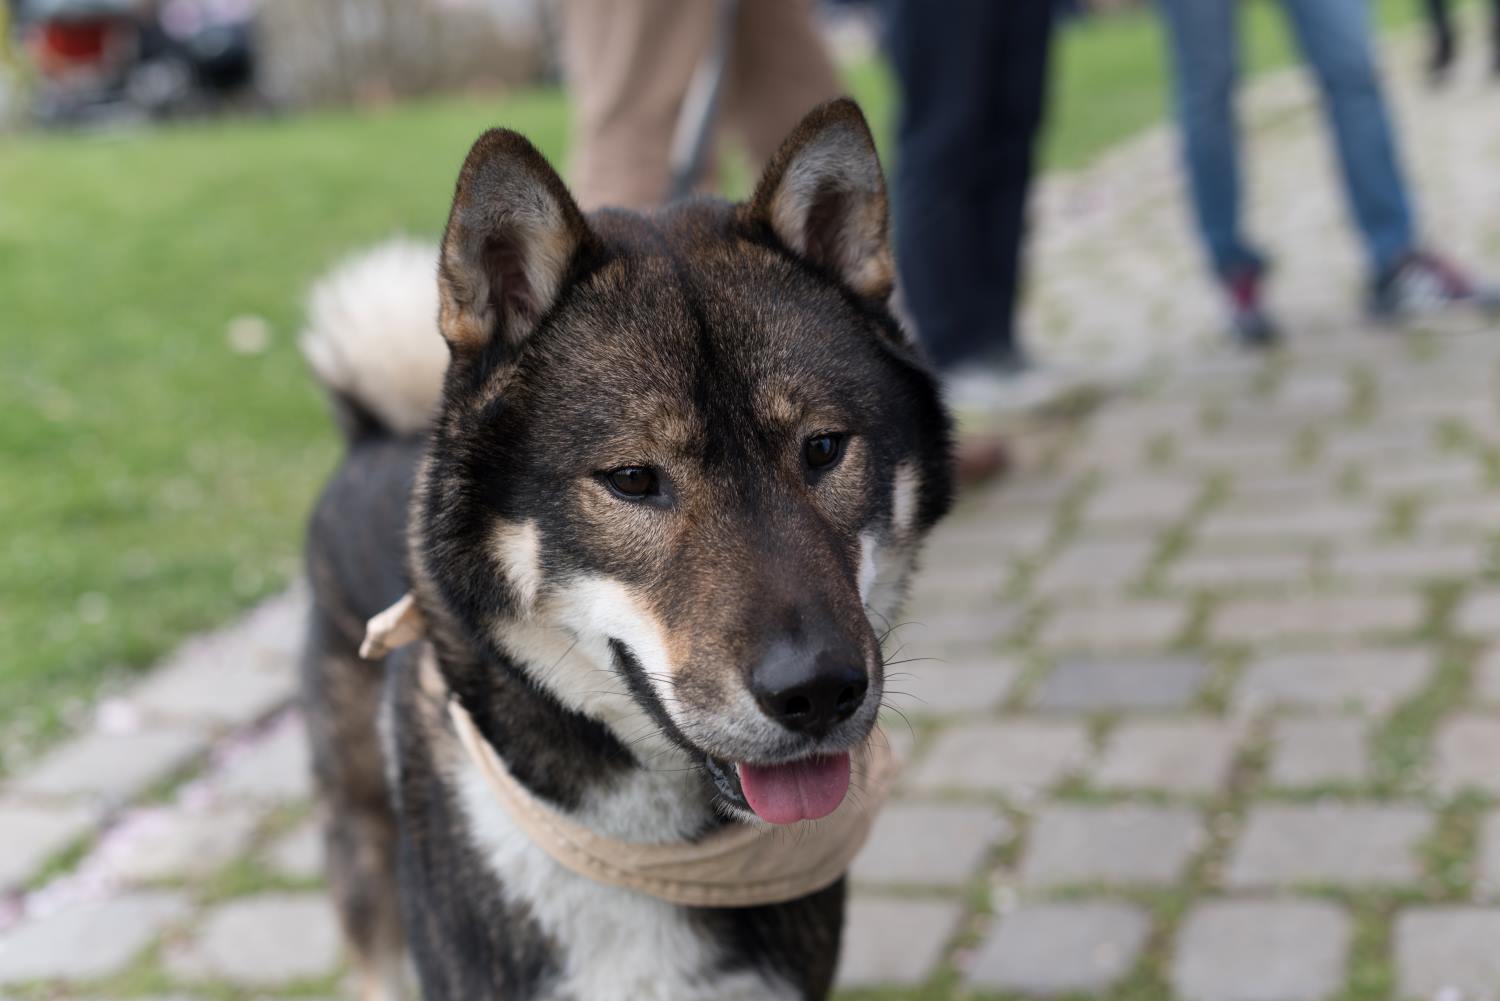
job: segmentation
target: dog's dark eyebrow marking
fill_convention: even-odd
[[[723,405],[725,397],[713,377],[723,364],[713,340],[706,310],[682,254],[657,219],[648,217],[645,221],[650,242],[670,268],[682,298],[684,307],[696,329],[699,354],[693,375],[692,401],[695,407],[704,417],[702,424],[705,434],[704,463],[710,465],[731,455],[731,443],[724,432],[726,423],[708,419],[711,413]],[[749,406],[748,401],[731,401],[731,406]]]

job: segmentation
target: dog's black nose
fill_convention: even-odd
[[[777,643],[751,673],[750,690],[766,714],[792,731],[816,737],[824,735],[835,725],[850,717],[863,702],[868,688],[868,679],[862,660],[855,654],[830,649],[814,652],[793,644]]]

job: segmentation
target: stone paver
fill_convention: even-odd
[[[310,795],[310,766],[306,735],[299,721],[293,719],[282,721],[267,735],[249,747],[238,749],[238,754],[227,766],[220,777],[226,793],[254,800],[279,801],[302,799]]]
[[[1150,931],[1149,917],[1139,908],[1128,904],[1108,902],[1069,902],[1027,905],[999,917],[979,949],[969,973],[969,983],[980,988],[1050,995],[1106,989],[1124,977],[1137,961]]]
[[[1348,916],[1334,904],[1320,901],[1278,900],[1211,901],[1194,906],[1179,929],[1171,972],[1172,985],[1183,1001],[1323,1001],[1340,990],[1344,982],[1352,932]]]
[[[886,898],[856,895],[849,906],[837,980],[840,987],[854,988],[888,984],[911,985],[925,981],[936,967],[949,940],[958,929],[964,910],[957,902]]]
[[[137,818],[133,830],[127,833],[128,841],[119,847],[122,857],[118,870],[127,880],[149,881],[183,877],[205,877],[246,852],[261,812],[242,806],[219,805],[213,809],[200,811],[172,810],[157,811]]]
[[[1005,700],[1021,671],[1020,665],[1012,659],[996,657],[957,664],[918,663],[898,665],[887,670],[883,704],[900,710],[910,716],[985,713],[995,710]]]
[[[1203,828],[1198,812],[1184,807],[1162,807],[1136,804],[1104,805],[1055,804],[1042,808],[1033,821],[1019,871],[1020,882],[1029,887],[1055,887],[1106,884],[1118,886],[1166,886],[1180,879],[1203,842]]]
[[[210,911],[194,930],[193,938],[167,951],[166,964],[171,973],[188,981],[216,979],[247,987],[277,987],[331,974],[338,966],[341,942],[331,904],[323,893],[302,894],[269,894],[237,899]]]
[[[1456,545],[1425,542],[1395,547],[1358,548],[1337,553],[1330,560],[1329,571],[1332,576],[1354,582],[1371,580],[1420,582],[1449,579],[1469,579],[1482,573],[1489,557],[1483,548],[1470,544]]]
[[[1455,627],[1462,632],[1484,638],[1500,637],[1500,592],[1492,591],[1485,591],[1470,595],[1459,607],[1455,615]]]
[[[1260,644],[1275,643],[1294,638],[1320,638],[1348,640],[1371,636],[1411,633],[1421,624],[1424,607],[1421,596],[1415,592],[1308,596],[1295,599],[1234,599],[1222,606],[1214,616],[1211,628],[1212,635],[1221,641]]]
[[[291,694],[285,676],[247,659],[232,660],[201,656],[181,659],[158,672],[134,691],[130,701],[150,716],[164,719],[208,723],[226,726],[243,726],[264,717],[287,702]]]
[[[1268,552],[1256,550],[1214,549],[1196,548],[1175,560],[1167,573],[1167,580],[1173,587],[1181,589],[1196,588],[1228,593],[1234,591],[1286,586],[1307,581],[1311,574],[1312,562],[1307,552]]]
[[[1495,948],[1500,939],[1500,909],[1451,906],[1410,908],[1397,917],[1394,928],[1395,963],[1399,996],[1446,1001],[1451,998],[1466,1001],[1497,1001],[1500,997],[1500,951]]]
[[[1066,659],[1056,665],[1039,685],[1031,699],[1031,705],[1036,709],[1081,712],[1175,709],[1189,705],[1207,683],[1210,668],[1202,660],[1188,657],[1122,658]]]
[[[1186,516],[1204,489],[1202,481],[1161,477],[1136,476],[1132,478],[1108,483],[1090,496],[1082,516],[1085,526],[1095,529],[1112,526],[1134,529],[1154,527],[1164,528],[1177,522]]]
[[[53,857],[80,839],[93,828],[96,817],[93,811],[81,805],[46,805],[0,801],[0,892],[20,884],[32,877]]]
[[[267,847],[266,862],[271,868],[281,875],[295,879],[312,879],[322,875],[324,862],[323,836],[320,826],[314,821],[306,821],[276,839]]]
[[[1450,718],[1440,726],[1435,738],[1432,767],[1435,779],[1440,789],[1447,792],[1479,791],[1500,796],[1500,768],[1495,767],[1500,758],[1500,717],[1461,715]]]
[[[18,792],[44,797],[90,797],[116,802],[131,799],[183,767],[207,747],[207,735],[196,729],[154,726],[131,734],[90,733],[62,745],[12,784]]]
[[[1247,666],[1233,695],[1236,708],[1246,712],[1284,706],[1330,710],[1354,708],[1373,713],[1387,712],[1414,695],[1427,683],[1436,667],[1436,655],[1430,651],[1418,649],[1363,649],[1326,653],[1278,653],[1254,661]]]
[[[1165,650],[1182,633],[1188,622],[1188,606],[1177,602],[1141,600],[1094,603],[1065,603],[1052,614],[1042,629],[1041,642],[1046,649],[1066,653],[1112,653]]]
[[[1011,797],[1032,798],[1051,788],[1085,762],[1089,753],[1087,731],[1080,723],[1018,720],[995,723],[959,725],[942,732],[911,777],[914,785],[929,789],[958,789],[995,792]]]
[[[80,904],[20,924],[0,934],[0,986],[49,979],[99,979],[120,972],[173,923],[184,917],[189,911],[187,896],[176,892],[151,892],[141,891],[101,901]]]
[[[1215,719],[1179,719],[1126,721],[1112,732],[1101,754],[1099,766],[1092,775],[1092,783],[1098,788],[1117,791],[1144,790],[1181,794],[1210,794],[1218,791],[1226,783],[1240,738],[1240,727]]]
[[[1224,878],[1226,886],[1241,888],[1332,886],[1355,888],[1378,886],[1407,886],[1416,883],[1422,875],[1420,844],[1432,831],[1435,821],[1429,809],[1404,805],[1349,805],[1331,802],[1312,804],[1264,804],[1253,807],[1230,857]]]
[[[854,865],[852,875],[857,882],[927,886],[958,886],[974,876],[990,849],[1013,834],[1011,824],[993,808],[975,804],[917,802],[894,802],[883,811],[871,836]]]
[[[1368,743],[1370,727],[1366,720],[1356,717],[1311,716],[1282,718],[1275,721],[1272,728],[1267,776],[1273,786],[1289,789],[1316,787],[1331,784],[1356,784],[1366,781],[1370,774]]]
[[[1478,699],[1488,703],[1500,703],[1500,644],[1489,648],[1479,659],[1474,667],[1474,694]]]
[[[1082,541],[1069,546],[1057,555],[1036,578],[1032,589],[1039,594],[1057,596],[1084,592],[1113,593],[1124,589],[1143,576],[1156,547],[1152,541],[1139,539]]]

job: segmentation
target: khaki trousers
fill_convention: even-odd
[[[561,0],[563,61],[573,100],[575,137],[572,169],[574,193],[585,211],[607,205],[641,210],[662,203],[670,182],[669,150],[681,105],[697,65],[712,43],[717,12],[714,0]],[[757,171],[806,112],[842,91],[819,35],[808,0],[741,0],[727,57],[717,116],[721,127],[743,143]]]

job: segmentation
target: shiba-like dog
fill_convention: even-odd
[[[884,178],[865,119],[846,99],[812,111],[771,161],[748,203],[694,200],[647,215],[607,210],[585,217],[547,161],[521,135],[497,129],[480,137],[463,165],[440,248],[391,245],[340,268],[314,290],[305,351],[337,410],[349,449],[310,521],[309,566],[315,597],[304,671],[304,700],[326,828],[329,879],[368,999],[400,997],[408,953],[427,1001],[825,998],[837,961],[844,898],[843,881],[789,902],[738,908],[686,907],[576,875],[530,841],[479,780],[442,707],[455,698],[516,779],[548,808],[609,838],[643,844],[689,843],[732,825],[787,825],[828,815],[850,791],[850,753],[871,737],[883,694],[882,632],[901,599],[921,539],[950,505],[949,421],[932,374],[888,307],[893,281]],[[408,591],[426,624],[426,638],[373,664],[357,657],[367,620]]]

